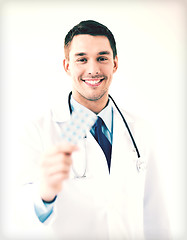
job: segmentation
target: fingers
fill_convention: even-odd
[[[55,166],[55,165],[59,165],[59,169],[61,165],[71,165],[72,163],[71,155],[69,154],[59,153],[58,153],[51,155],[46,155],[46,153],[43,157],[43,161],[41,163],[42,167],[46,168],[50,167],[48,168]]]
[[[41,195],[42,199],[46,200],[50,200],[61,191],[63,182],[65,179],[69,178],[70,169],[72,164],[72,157],[71,155],[74,151],[78,150],[78,147],[69,143],[63,143],[58,145],[51,148],[48,152],[43,155],[42,160],[40,165],[41,173],[41,188],[40,186]]]
[[[53,155],[59,153],[63,153],[67,155],[70,154],[74,153],[73,152],[78,150],[78,147],[77,146],[67,142],[63,142],[62,144],[57,145],[53,147],[47,152],[45,153],[50,156],[51,155]]]
[[[65,155],[60,153],[56,155],[55,155],[51,158],[52,157],[48,157],[43,161],[42,161],[41,165],[44,170],[45,168],[45,174],[49,176],[50,176],[61,173],[64,174],[65,174],[70,171],[71,163],[72,165],[72,160],[70,155]]]

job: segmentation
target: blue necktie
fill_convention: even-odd
[[[96,122],[93,127],[95,134],[94,136],[97,141],[102,149],[104,153],[107,160],[109,172],[110,172],[111,156],[112,145],[111,144],[105,135],[102,131],[102,126],[106,127],[105,123],[103,121],[99,116]]]

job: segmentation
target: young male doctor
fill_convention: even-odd
[[[118,60],[115,40],[110,30],[105,26],[95,21],[88,20],[81,22],[70,30],[65,38],[64,50],[65,50],[64,68],[66,72],[72,79],[72,92],[69,96],[69,105],[68,96],[55,108],[32,124],[24,141],[26,153],[24,160],[27,170],[24,167],[24,191],[20,193],[23,204],[19,214],[25,224],[34,226],[41,225],[52,228],[53,237],[59,237],[63,239],[103,239],[115,240],[120,239],[169,239],[168,219],[166,214],[154,155],[151,145],[149,130],[141,120],[118,108],[109,95],[109,88],[111,84],[113,75],[118,67]],[[77,109],[89,110],[102,120],[100,131],[105,139],[104,150],[100,145],[96,136],[97,130],[93,127],[77,145],[63,141],[62,134],[63,125],[70,119],[72,112]]]

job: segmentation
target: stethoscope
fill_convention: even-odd
[[[123,121],[128,132],[132,142],[134,148],[136,152],[138,158],[136,166],[138,171],[140,171],[144,168],[143,166],[143,162],[139,161],[140,157],[140,153],[137,146],[133,136],[128,125],[126,120],[113,98],[109,95],[109,97],[113,103],[120,115]],[[73,169],[74,173],[77,178],[80,178],[85,177],[87,165],[87,160],[85,164],[85,169],[84,173],[80,176],[75,170],[76,169]],[[70,113],[71,114],[72,114],[72,110],[73,112],[71,105],[71,104],[70,100],[71,102],[72,90],[69,94],[68,98],[68,102]]]

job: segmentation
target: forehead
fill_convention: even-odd
[[[111,53],[112,55],[112,51],[109,40],[108,39],[106,36],[95,36],[84,34],[80,35],[75,35],[71,43],[69,51],[69,56],[74,55],[81,52],[88,54],[96,54],[103,51],[107,51]]]

